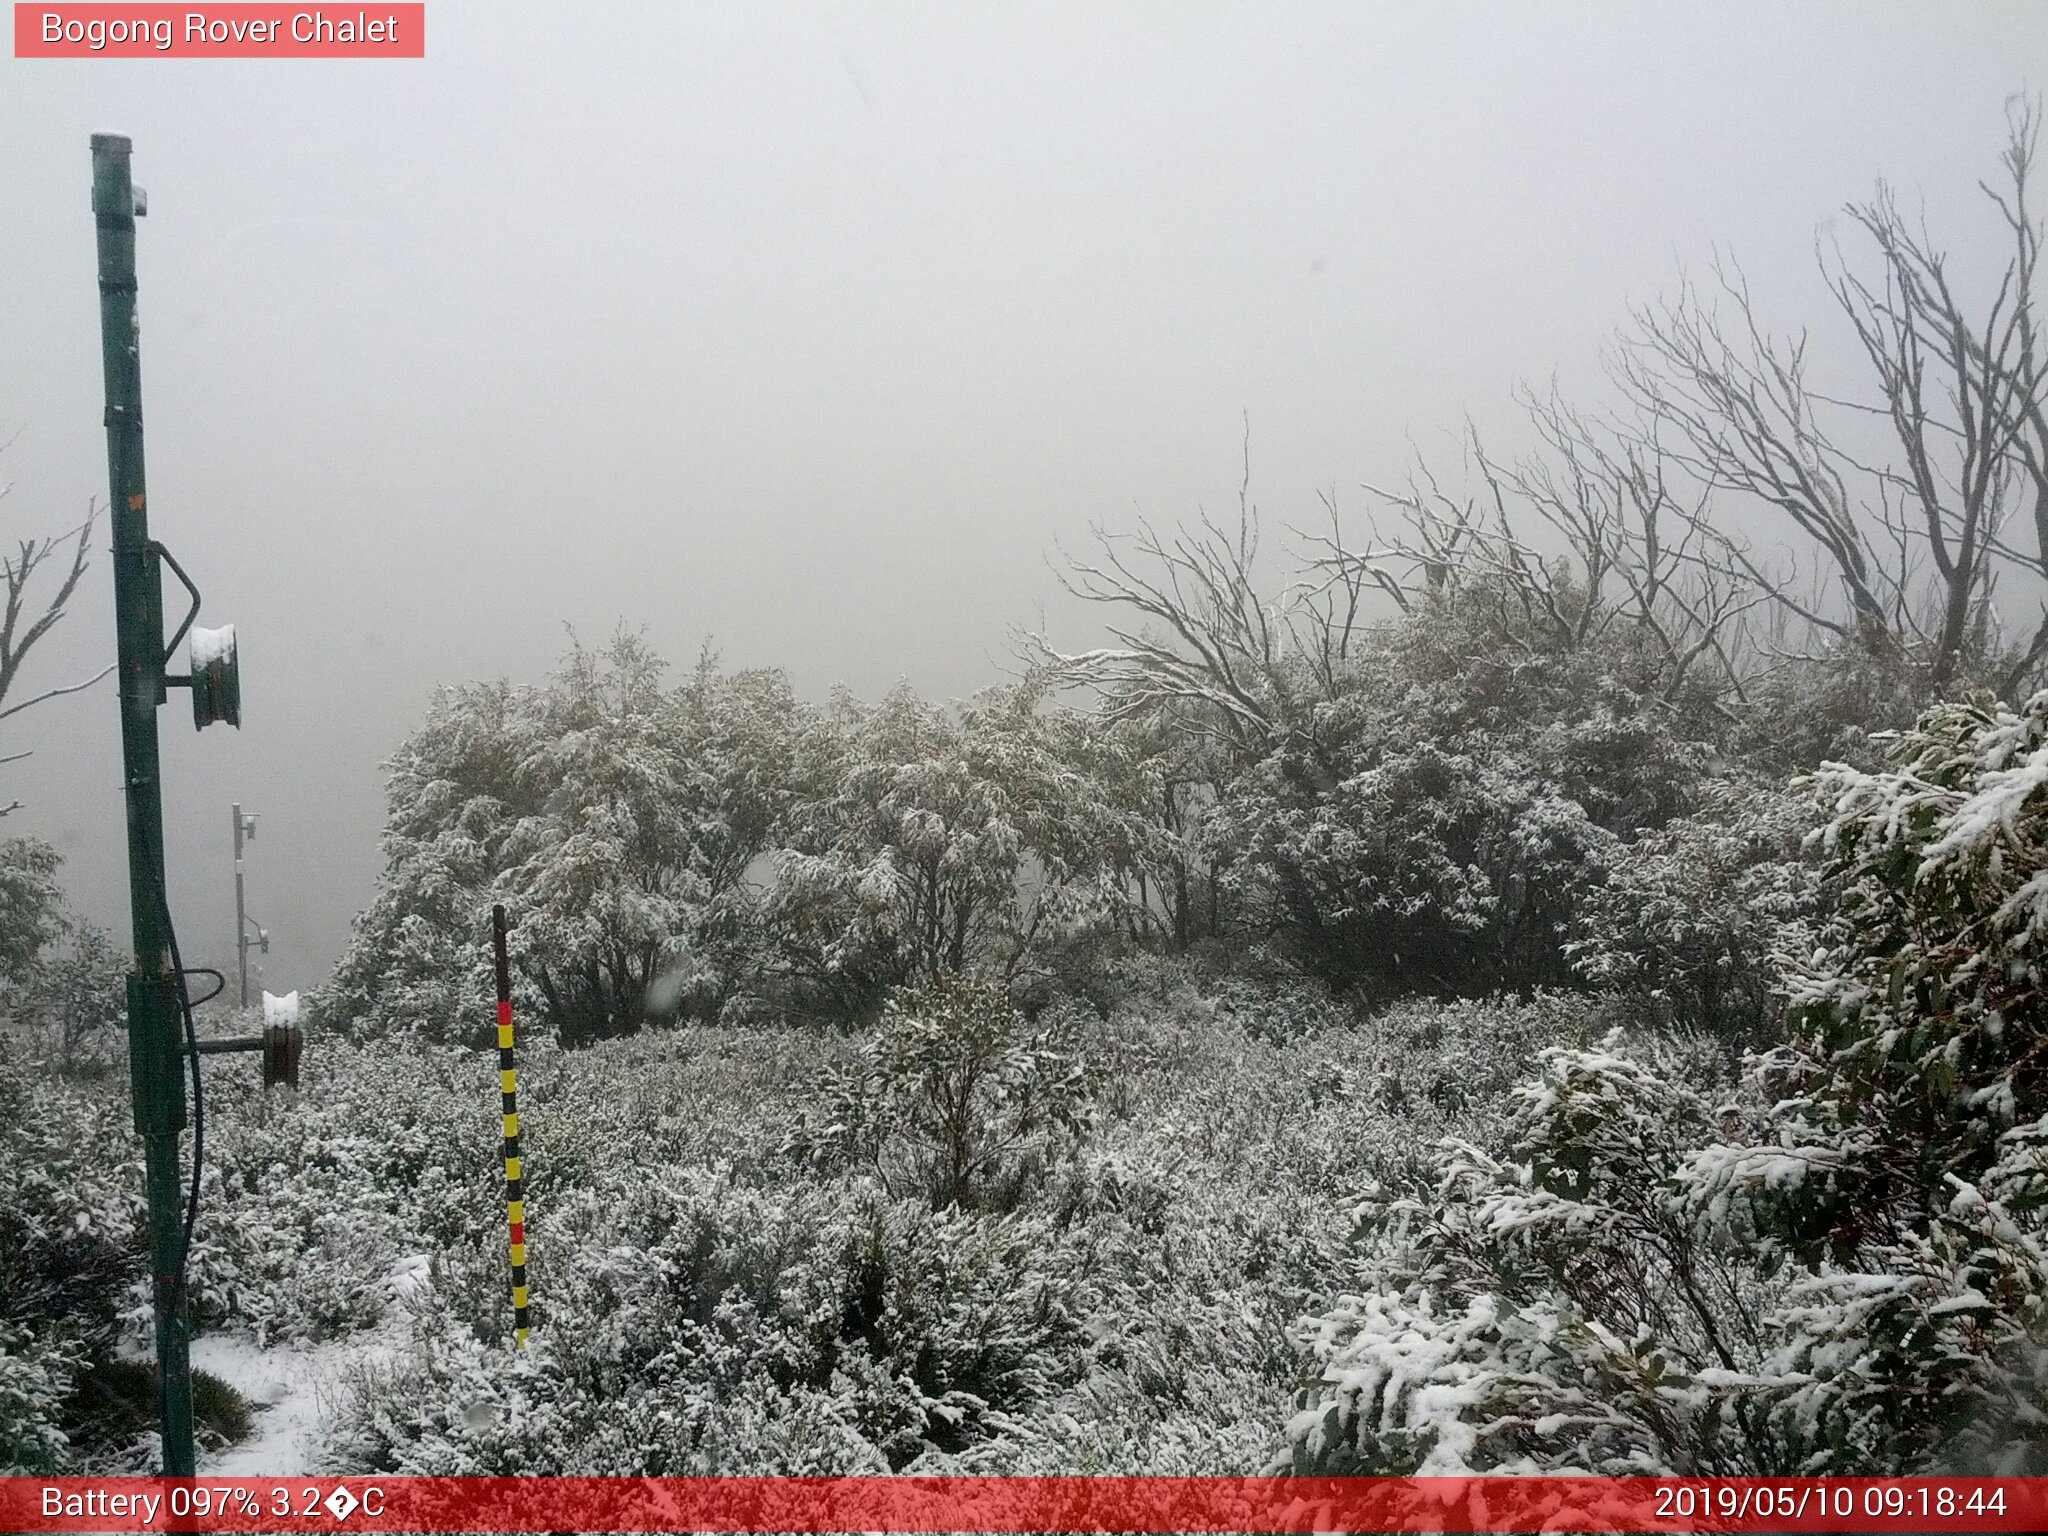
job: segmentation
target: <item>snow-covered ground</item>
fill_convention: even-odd
[[[199,1337],[191,1346],[191,1364],[227,1382],[247,1400],[255,1415],[256,1429],[251,1438],[217,1453],[201,1453],[199,1471],[204,1476],[299,1476],[311,1474],[320,1429],[350,1371],[392,1359],[398,1348],[393,1319],[374,1330],[319,1344],[261,1348],[242,1335],[218,1334]],[[396,1301],[424,1282],[430,1261],[424,1254],[402,1258],[393,1268],[390,1287]]]
[[[265,1350],[236,1335],[212,1335],[194,1340],[190,1353],[194,1367],[217,1376],[241,1393],[255,1413],[256,1431],[248,1440],[217,1453],[201,1453],[199,1471],[207,1476],[266,1475],[302,1475],[309,1470],[313,1438],[334,1381],[334,1353],[347,1346],[331,1345],[308,1349],[283,1347]]]

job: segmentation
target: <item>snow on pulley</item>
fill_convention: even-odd
[[[193,628],[189,635],[191,687],[195,725],[200,729],[218,721],[240,728],[240,694],[238,654],[235,627],[231,624],[217,629]]]

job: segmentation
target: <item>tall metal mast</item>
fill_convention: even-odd
[[[248,931],[250,920],[246,912],[244,848],[245,840],[254,840],[256,833],[257,813],[244,813],[239,802],[232,806],[237,948],[240,1007],[247,1008],[249,1001],[247,954],[252,946],[258,947],[261,953],[268,954],[268,933],[257,923],[257,939],[251,940]]]
[[[134,1120],[144,1145],[164,1473],[191,1477],[195,1469],[189,1362],[189,1329],[181,1292],[185,1237],[180,1212],[179,1136],[188,1116],[180,1044],[180,1013],[166,896],[157,712],[166,695],[161,571],[147,523],[135,276],[135,219],[143,206],[131,180],[131,140],[119,135],[96,135],[91,139],[103,350],[120,709],[124,760],[134,963],[127,985]]]

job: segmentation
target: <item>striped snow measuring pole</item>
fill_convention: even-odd
[[[507,1211],[509,1220],[513,1304],[516,1338],[522,1348],[527,1340],[529,1317],[520,1135],[517,1107],[516,1068],[505,907],[493,906],[493,937],[497,1000],[497,1030],[502,1102]]]

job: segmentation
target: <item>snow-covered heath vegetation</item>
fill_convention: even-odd
[[[1295,570],[1273,573],[1255,517],[1103,540],[1068,579],[1111,611],[1111,645],[1073,656],[1030,641],[1019,680],[952,707],[914,696],[806,703],[783,675],[702,662],[679,678],[634,634],[571,652],[547,682],[446,688],[390,762],[384,874],[316,1011],[300,1091],[264,1093],[247,1064],[213,1062],[190,1289],[200,1328],[270,1346],[369,1339],[314,1448],[325,1470],[411,1472],[1753,1472],[2048,1471],[2048,624],[2007,633],[1990,597],[2027,507],[2048,507],[2047,375],[2027,348],[1941,351],[2007,425],[1956,433],[1895,413],[1900,468],[1852,497],[1865,460],[1830,448],[1792,354],[1687,297],[1639,319],[1616,373],[1647,427],[1531,402],[1535,455],[1508,463],[1473,444],[1470,501],[1419,471],[1392,539],[1299,535]],[[137,1465],[149,1445],[115,1388],[146,1313],[111,946],[65,910],[50,850],[18,838],[0,848],[0,1463],[25,1469]],[[511,1339],[487,929],[494,902],[511,915],[534,1333]],[[1893,286],[1842,291],[1886,390],[1891,358],[1943,318],[1914,235],[1880,202],[1855,212]],[[1781,512],[1820,555],[1829,598],[1811,601],[1716,520],[1742,496]]]

